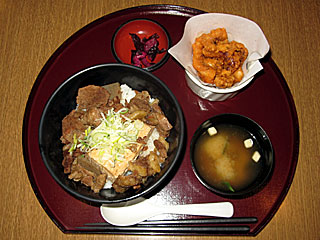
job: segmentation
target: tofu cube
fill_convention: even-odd
[[[217,131],[215,127],[209,127],[211,128],[207,128],[209,129],[207,130],[209,135],[212,136],[218,133],[217,132]]]
[[[257,151],[255,151],[252,156],[252,159],[256,162],[258,162],[259,161],[261,156],[259,152]]]
[[[249,138],[250,139],[246,139],[244,142],[244,144],[245,148],[251,148],[253,145],[253,140]]]

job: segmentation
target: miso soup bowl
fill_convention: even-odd
[[[273,172],[274,164],[274,153],[272,144],[267,134],[264,130],[258,123],[247,117],[237,114],[229,113],[214,116],[207,120],[202,123],[195,132],[192,138],[190,148],[190,155],[193,171],[196,176],[201,183],[208,189],[214,193],[220,196],[227,198],[244,198],[249,197],[261,191],[263,187],[267,184],[270,179]],[[259,152],[261,156],[259,160],[262,165],[258,175],[253,182],[243,189],[239,190],[232,191],[228,190],[224,191],[208,183],[205,179],[201,174],[195,163],[195,147],[200,137],[207,132],[209,128],[214,127],[221,124],[228,124],[240,127],[245,129],[249,134],[250,138],[254,139],[255,144],[258,144]]]

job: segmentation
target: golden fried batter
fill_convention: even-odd
[[[193,66],[197,71],[202,81],[206,83],[214,84],[220,88],[227,88],[233,86],[236,82],[240,82],[244,75],[242,70],[242,66],[248,55],[248,51],[245,46],[241,43],[234,41],[229,42],[225,28],[218,28],[207,34],[203,34],[195,40],[192,46],[193,50]]]

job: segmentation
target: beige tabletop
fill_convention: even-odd
[[[252,19],[262,27],[271,47],[272,57],[287,81],[295,102],[300,126],[300,148],[298,164],[292,185],[284,201],[275,215],[268,224],[255,238],[260,239],[320,239],[318,223],[320,222],[319,200],[320,140],[320,106],[319,101],[320,81],[319,77],[320,47],[320,2],[316,0],[295,1],[291,0],[272,0],[266,1],[250,0],[217,0],[213,1],[197,0],[156,1],[148,0],[54,0],[0,0],[0,121],[1,136],[0,141],[1,156],[0,167],[1,184],[0,189],[0,239],[7,239],[174,239],[221,239],[215,236],[205,237],[147,236],[91,235],[64,234],[45,213],[33,191],[29,181],[24,163],[22,147],[22,126],[25,107],[29,94],[38,74],[51,55],[63,42],[75,32],[92,21],[105,15],[124,8],[150,4],[173,4],[191,7],[210,12],[220,12],[234,14]],[[223,239],[247,239],[242,237],[223,237]]]

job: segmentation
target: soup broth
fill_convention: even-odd
[[[257,142],[244,128],[232,125],[222,124],[215,126],[217,133],[211,136],[207,131],[200,136],[195,145],[194,154],[194,160],[195,166],[199,173],[208,184],[222,191],[239,191],[249,186],[257,177],[261,169],[262,163],[262,158],[255,162],[252,158],[253,154],[260,149]],[[244,142],[247,139],[251,139],[253,144],[247,148],[245,147]]]

